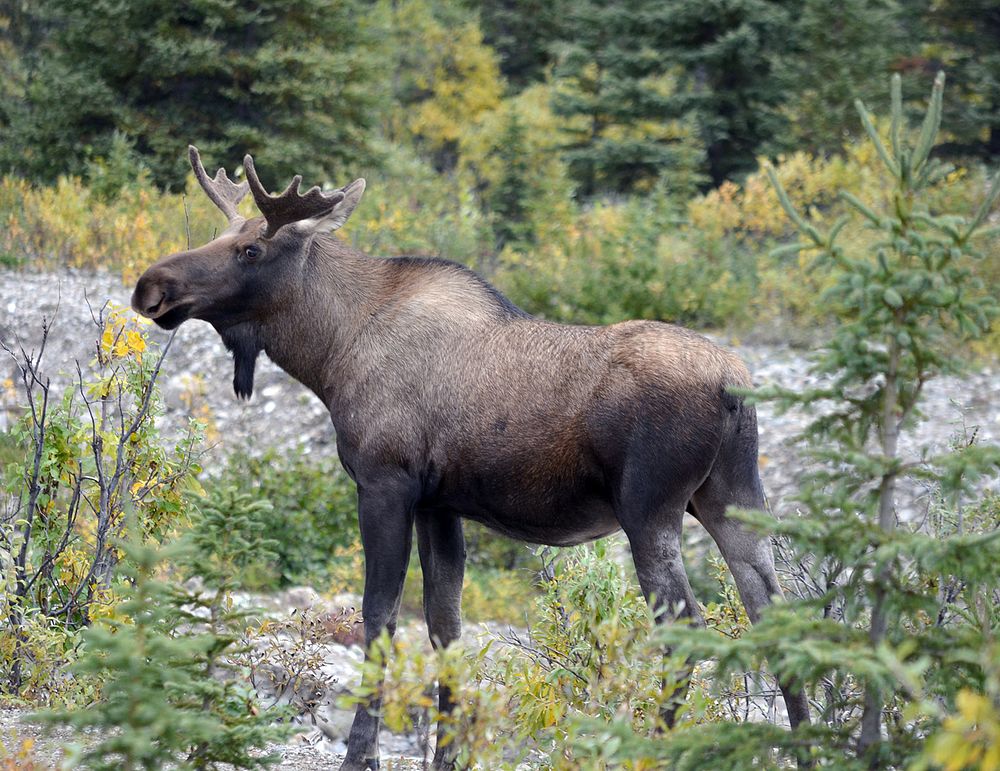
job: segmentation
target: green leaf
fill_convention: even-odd
[[[902,306],[904,301],[900,294],[894,288],[890,287],[885,289],[882,296],[886,304],[894,308],[898,308]]]
[[[934,82],[930,102],[914,152],[913,169],[918,171],[929,156],[939,131],[942,111],[943,90],[945,79],[944,72],[938,72]]]

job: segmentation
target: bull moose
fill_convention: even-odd
[[[249,155],[244,158],[245,180],[237,185],[222,168],[210,179],[193,145],[188,154],[201,188],[229,220],[227,229],[207,245],[161,258],[139,278],[132,297],[132,308],[169,330],[192,318],[211,322],[234,357],[236,395],[251,397],[256,359],[261,351],[321,398],[331,415],[342,465],[357,483],[359,524],[365,559],[363,618],[367,645],[385,629],[393,634],[415,527],[424,583],[424,612],[432,644],[444,647],[459,637],[464,560],[463,517],[477,521],[513,538],[563,547],[625,531],[643,594],[654,601],[658,618],[701,618],[681,559],[681,521],[687,510],[709,531],[729,566],[751,621],[780,593],[770,543],[725,514],[728,507],[765,508],[759,473],[756,413],[737,393],[752,383],[741,359],[692,331],[655,321],[628,321],[608,326],[571,326],[531,317],[473,271],[447,260],[414,257],[372,258],[331,235],[352,214],[365,189],[363,178],[328,193],[315,186],[302,194],[299,175],[277,196],[265,191]],[[357,708],[342,769],[378,768],[379,698]],[[810,720],[806,698],[786,685],[782,688],[792,727]],[[245,219],[236,207],[249,190],[262,216]],[[455,748],[438,746],[434,767],[451,767]],[[448,688],[438,689],[442,713],[454,706]]]

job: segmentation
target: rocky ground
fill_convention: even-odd
[[[262,357],[258,364],[255,393],[250,403],[238,401],[232,393],[232,362],[213,329],[200,321],[181,326],[162,369],[161,380],[167,410],[160,420],[166,434],[176,430],[192,412],[210,420],[214,458],[234,449],[302,446],[308,453],[327,454],[335,452],[333,431],[325,410],[316,398]],[[31,274],[0,271],[0,340],[10,347],[38,348],[44,319],[51,327],[43,368],[57,388],[72,381],[76,359],[85,365],[93,356],[98,332],[90,316],[106,303],[127,307],[130,289],[113,276],[77,273]],[[1000,386],[1000,368],[984,365],[958,378],[943,378],[927,385],[924,412],[928,419],[901,441],[905,453],[915,456],[921,446],[940,451],[959,438],[964,441],[974,434],[978,442],[1000,442],[1000,405],[995,398]],[[789,515],[795,508],[790,499],[802,466],[802,454],[792,441],[811,417],[806,410],[779,415],[769,404],[759,406],[762,474],[772,505],[780,513]],[[757,344],[721,339],[747,360],[758,383],[776,383],[795,390],[816,384],[808,369],[808,352],[776,344]],[[345,731],[350,715],[330,713],[331,726],[326,734],[315,729],[283,748],[282,769],[333,768],[344,745],[336,737]],[[417,748],[410,737],[384,737],[384,754],[398,759],[390,768],[420,767],[412,758]],[[357,649],[331,648],[330,678],[335,682],[352,682]],[[913,487],[902,492],[899,514],[905,518],[920,517],[934,499],[928,490]],[[22,722],[22,712],[0,710],[0,738],[11,750],[11,739],[35,734],[35,730]],[[0,431],[18,414],[10,386],[0,389]],[[18,381],[15,361],[5,354],[0,355],[0,381]],[[50,762],[58,751],[56,739],[40,739],[38,757]],[[153,328],[151,338],[162,343],[168,334]],[[300,600],[287,599],[286,610]],[[212,453],[202,465],[212,466]]]
[[[26,719],[27,712],[23,710],[0,708],[0,767],[28,771],[39,771],[60,768],[66,757],[65,747],[79,741],[68,728],[58,728],[51,732],[45,732]],[[276,771],[331,771],[339,767],[342,756],[328,750],[323,742],[315,740],[308,732],[296,737],[286,745],[270,748],[281,758],[278,763],[270,767]],[[426,768],[422,759],[412,755],[390,754],[388,750],[383,750],[382,768],[386,771],[417,771]],[[13,756],[24,755],[13,766],[4,765],[4,748]]]

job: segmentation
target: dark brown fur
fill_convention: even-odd
[[[264,220],[232,220],[228,231],[207,246],[160,260],[138,280],[132,306],[169,327],[193,316],[213,322],[235,359],[235,392],[250,397],[254,363],[260,350],[315,392],[330,410],[342,463],[358,484],[360,529],[367,559],[363,614],[369,643],[383,628],[393,631],[415,523],[425,577],[425,611],[432,640],[445,646],[460,634],[459,605],[464,557],[460,520],[474,519],[515,538],[554,545],[576,544],[623,529],[630,540],[642,589],[666,615],[699,616],[680,557],[680,523],[686,509],[699,518],[719,544],[731,568],[752,620],[779,591],[769,545],[724,516],[726,506],[765,507],[758,471],[755,411],[728,389],[750,387],[750,374],[738,358],[694,332],[659,322],[631,321],[604,327],[565,326],[529,317],[478,276],[453,262],[415,258],[373,259],[351,248],[316,224],[285,224],[267,239]],[[378,719],[367,709],[358,709],[344,768],[376,767]],[[361,195],[350,185],[328,217],[342,224]],[[785,690],[793,725],[809,719],[803,697]],[[442,749],[435,763],[447,767],[452,756]],[[450,707],[448,692],[441,693],[442,708]]]

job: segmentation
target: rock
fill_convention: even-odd
[[[326,601],[330,608],[352,609],[360,612],[362,601],[362,595],[351,593],[340,593],[332,596]]]
[[[323,604],[323,599],[316,590],[309,586],[291,587],[285,591],[282,604],[286,607],[302,610],[311,608],[317,605]]]

